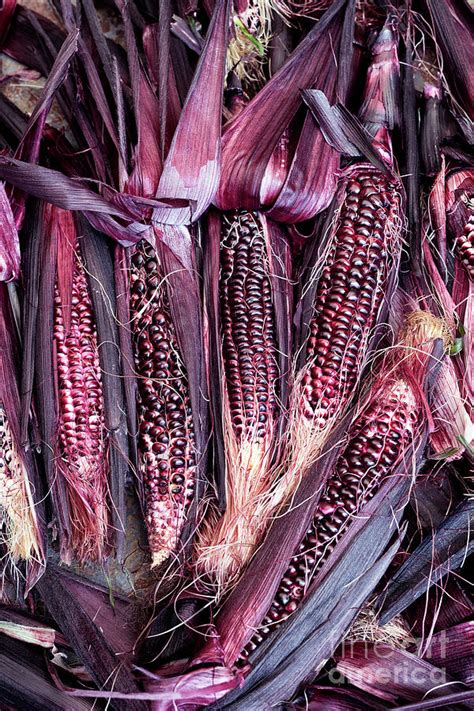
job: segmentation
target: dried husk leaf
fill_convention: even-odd
[[[57,688],[52,682],[44,661],[44,655],[42,651],[13,639],[2,640],[2,647],[0,653],[0,694],[5,708],[25,708],[34,710],[47,709],[51,711],[62,711],[66,708],[71,711],[89,711],[92,707],[88,701],[79,699],[72,699],[62,690]]]
[[[300,90],[311,87],[320,88],[326,92],[331,100],[336,100],[337,59],[341,45],[346,46],[350,23],[345,26],[343,16],[346,9],[350,17],[354,3],[337,0],[292,54],[286,63],[226,128],[223,139],[222,177],[215,202],[220,209],[260,209],[262,201],[262,185],[267,167],[284,134],[301,105]],[[334,188],[334,181],[327,177],[333,175],[339,163],[335,150],[325,142],[312,116],[307,114],[299,142],[284,185],[270,214],[273,219],[293,222],[309,218],[329,204]],[[345,85],[341,80],[341,98],[344,99]],[[341,74],[346,68],[346,57],[344,59]],[[318,170],[313,169],[317,158]]]
[[[180,210],[172,211],[154,210],[153,222],[172,224],[187,224],[198,219],[209,206],[217,190],[220,172],[221,154],[221,119],[225,61],[228,37],[229,0],[218,0],[208,31],[205,45],[202,52],[166,158],[157,192],[157,197],[186,199],[190,207]],[[193,155],[193,161],[189,160],[189,155]]]
[[[113,536],[115,543],[115,550],[118,560],[122,560],[125,542],[126,504],[126,482],[128,474],[128,446],[125,402],[123,384],[123,368],[117,320],[118,313],[114,283],[114,271],[112,254],[104,236],[94,231],[84,219],[78,223],[81,236],[81,252],[84,259],[97,328],[98,344],[104,402],[105,426],[109,436],[109,491],[111,506]]]
[[[474,678],[474,621],[471,620],[443,630],[433,635],[422,651],[416,650],[433,665],[445,668],[448,674],[468,685],[472,685]]]
[[[55,170],[17,160],[6,156],[0,156],[0,177],[22,190],[65,210],[81,211],[95,228],[107,234],[124,246],[129,246],[136,243],[150,228],[146,225],[136,222],[136,207],[130,202],[126,206],[114,203],[105,199],[80,183]],[[122,224],[116,218],[126,223]],[[143,214],[143,208],[139,211]]]
[[[445,687],[448,683],[451,691],[462,691],[462,684],[456,685],[444,667],[440,668],[404,650],[396,649],[383,642],[353,642],[345,644],[342,656],[336,655],[337,669],[351,684],[364,691],[377,697],[393,703],[399,700],[414,701],[423,699],[427,695],[431,697],[442,697],[445,693]]]
[[[443,58],[447,65],[444,77],[456,99],[470,117],[474,119],[474,84],[472,70],[474,59],[474,49],[472,41],[472,9],[463,2],[451,0],[441,3],[434,0],[425,0],[432,21],[436,39],[442,50]]]
[[[158,92],[160,111],[160,120],[159,118],[161,152],[162,160],[167,155],[178,122],[181,109],[181,104],[177,88],[175,74],[171,61],[171,49],[169,29],[169,25],[164,17],[160,24],[151,24],[146,26],[143,35],[143,42],[149,74],[153,81],[159,88]],[[168,15],[171,19],[171,8],[169,2],[162,2],[163,6],[169,10]]]
[[[380,595],[379,602],[381,624],[385,624],[423,594],[443,576],[451,570],[455,570],[462,566],[470,553],[474,548],[474,541],[470,539],[470,532],[473,523],[474,501],[466,499],[450,516],[446,518],[432,534],[426,537],[394,575],[384,592]]]
[[[31,21],[34,17],[40,24],[58,51],[66,37],[66,33],[61,30],[57,24],[28,8],[17,5],[11,21],[8,33],[3,42],[2,51],[20,63],[39,71],[46,77],[52,64],[51,58],[44,51],[44,46],[38,47],[38,36]]]
[[[441,143],[444,137],[444,131],[442,98],[441,87],[426,82],[423,89],[423,106],[421,118],[421,154],[424,171],[427,175],[437,175],[441,168]]]
[[[312,685],[305,688],[291,707],[297,711],[325,711],[330,708],[333,711],[365,711],[368,707],[374,711],[384,711],[385,706],[377,702],[374,698],[354,689],[347,690],[343,688],[326,686]]]
[[[456,572],[441,579],[438,585],[429,587],[424,596],[420,597],[403,612],[403,616],[407,621],[416,636],[427,641],[433,633],[440,632],[450,627],[455,626],[472,618],[474,614],[474,604],[461,586],[462,582],[456,579]],[[426,615],[427,609],[430,614]]]
[[[77,588],[71,585],[68,575],[60,572],[52,566],[48,566],[46,576],[38,585],[38,589],[48,610],[58,626],[69,641],[99,688],[112,689],[129,694],[139,692],[139,688],[130,671],[129,663],[117,654],[118,650],[112,644],[106,630],[102,631],[77,593]],[[146,708],[144,704],[132,699],[125,704],[116,699],[113,704],[113,708],[137,711]]]
[[[20,265],[20,250],[19,239],[14,217],[8,197],[5,191],[4,183],[0,183],[0,281],[11,281],[17,279],[19,275]]]

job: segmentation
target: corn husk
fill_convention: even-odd
[[[137,692],[139,688],[130,671],[131,658],[130,653],[134,640],[126,635],[126,627],[122,621],[119,632],[114,614],[107,601],[107,595],[99,594],[93,588],[75,580],[69,575],[50,565],[43,583],[39,584],[38,589],[49,612],[64,635],[78,654],[85,667],[99,688],[112,688],[127,693]],[[127,704],[114,703],[114,709],[145,709],[143,705],[130,699]]]
[[[336,656],[337,664],[336,668],[351,684],[368,693],[389,702],[393,703],[400,700],[411,701],[421,700],[427,695],[431,698],[441,697],[446,693],[444,687],[448,685],[452,693],[463,690],[463,685],[458,683],[446,672],[445,668],[439,668],[432,662],[421,659],[405,650],[395,649],[388,644],[381,642],[375,643],[355,642],[346,645],[347,651],[340,657]]]
[[[287,62],[227,127],[223,139],[222,177],[215,204],[221,209],[260,209],[262,205],[261,191],[264,177],[275,150],[300,106],[300,90],[311,87],[320,88],[329,93],[331,102],[336,98],[336,91],[344,99],[351,61],[353,2],[337,1],[289,58]],[[332,147],[325,142],[312,117],[307,115],[299,136],[295,152],[288,162],[286,179],[271,207],[269,214],[275,220],[293,222],[308,219],[328,205],[335,187],[334,174],[339,164],[339,157]],[[317,156],[319,170],[313,170]],[[339,64],[334,54],[341,56]]]
[[[474,547],[474,542],[469,540],[469,531],[472,524],[474,505],[472,500],[466,500],[448,517],[441,523],[437,529],[418,546],[392,578],[389,585],[380,600],[380,621],[383,625],[402,611],[415,600],[422,595],[445,574],[462,566]]]

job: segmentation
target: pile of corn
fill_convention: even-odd
[[[472,549],[474,184],[472,143],[474,106],[472,9],[462,0],[300,0],[210,0],[187,3],[116,0],[105,9],[96,0],[60,1],[42,14],[13,0],[0,6],[0,49],[8,60],[0,88],[0,704],[4,709],[304,709],[467,708],[474,698],[472,680],[474,617],[467,566]]]

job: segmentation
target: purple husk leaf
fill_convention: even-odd
[[[64,636],[50,625],[28,614],[18,610],[14,610],[5,605],[0,605],[0,632],[17,640],[40,646],[46,648],[51,648],[57,643],[68,647],[68,642]]]
[[[461,709],[472,709],[472,703],[468,704],[466,702],[474,700],[474,691],[472,690],[455,693],[449,693],[449,692],[442,697],[434,699],[428,699],[418,702],[401,706],[396,706],[394,711],[423,711],[429,709],[443,707],[452,711],[461,711]]]
[[[472,10],[461,0],[446,0],[442,3],[435,0],[425,0],[432,19],[436,40],[440,46],[446,66],[445,77],[450,88],[455,95],[457,100],[472,120],[474,116],[473,109],[474,103],[474,88],[472,67],[474,63],[474,46],[472,40]]]
[[[115,89],[113,78],[113,66],[112,55],[98,18],[97,13],[92,0],[81,0],[80,6],[84,11],[85,16],[104,70],[105,76],[109,84],[113,97]]]
[[[97,329],[104,404],[105,426],[109,435],[109,487],[112,510],[113,535],[115,539],[116,557],[122,561],[125,544],[126,500],[126,482],[128,470],[128,445],[125,403],[122,382],[122,363],[118,327],[116,323],[116,301],[114,285],[114,273],[112,257],[109,246],[103,236],[92,230],[86,221],[79,222],[81,253],[84,259]]]
[[[170,145],[171,139],[167,140],[168,133],[174,133],[179,119],[179,113],[180,107],[168,101],[168,93],[172,87],[174,80],[174,75],[171,67],[170,56],[170,30],[172,11],[171,0],[160,0],[159,5],[159,13],[158,36],[157,48],[159,47],[159,54],[157,58],[158,76],[158,93],[160,104],[160,132],[161,156],[163,161]],[[178,108],[178,113],[173,114],[173,108]]]
[[[103,633],[108,643],[115,654],[120,655],[119,659],[125,659],[128,664],[132,664],[136,654],[136,646],[139,630],[136,623],[134,605],[128,598],[114,592],[113,601],[111,603],[110,591],[91,581],[50,564],[53,571],[59,577],[68,593],[76,599],[85,613]]]
[[[296,711],[333,711],[365,711],[369,708],[373,711],[385,711],[386,705],[377,702],[374,698],[354,689],[349,689],[326,686],[328,687],[312,684],[304,689],[304,691],[298,695],[297,699],[290,708]]]
[[[447,464],[440,468],[433,464],[420,474],[413,488],[411,500],[411,506],[416,514],[417,523],[419,529],[430,532],[434,528],[439,525],[450,512],[462,499],[462,493],[456,485],[456,473],[453,467]]]
[[[53,566],[48,566],[46,573],[37,586],[39,592],[49,612],[78,655],[99,688],[109,687],[126,694],[136,694],[141,690],[132,675],[127,659],[117,654],[120,650],[115,647],[113,638],[104,631],[102,625],[97,624],[95,615],[91,616],[90,591],[83,590],[84,598],[83,600],[77,585],[67,573],[62,573]],[[117,709],[141,710],[147,707],[137,701],[131,700],[125,705],[116,700],[112,706]],[[100,610],[104,602],[99,603]]]
[[[190,202],[189,208],[173,211],[155,210],[152,218],[155,223],[180,224],[187,224],[198,219],[209,206],[217,189],[220,175],[221,155],[221,123],[225,66],[229,24],[228,20],[230,0],[219,0],[209,27],[204,48],[201,54],[164,166],[157,192],[157,197],[185,199]]]
[[[441,87],[425,83],[423,94],[423,102],[420,131],[421,135],[421,145],[420,147],[424,172],[430,176],[438,174],[441,168],[441,144],[445,134],[444,117],[444,108],[442,104]]]
[[[457,579],[455,573],[451,576],[446,576],[436,585],[429,588],[424,596],[420,597],[403,612],[403,616],[407,621],[414,634],[421,638],[426,639],[427,631],[431,634],[459,624],[474,617],[474,604],[461,586],[461,581]]]
[[[424,647],[422,656],[436,666],[444,668],[448,674],[468,685],[474,685],[474,620],[469,620],[458,625],[440,631],[433,635],[428,644]],[[416,650],[419,655],[421,650]]]
[[[105,233],[125,246],[136,243],[149,228],[145,225],[134,221],[134,215],[105,199],[82,184],[77,180],[70,178],[55,170],[17,160],[10,157],[0,156],[0,176],[20,189],[66,210],[77,210],[82,212],[96,229]],[[115,217],[127,223],[123,226]]]
[[[166,157],[178,122],[181,109],[181,103],[177,89],[174,69],[171,63],[171,46],[169,40],[169,29],[166,23],[166,17],[164,17],[161,24],[146,25],[143,36],[144,51],[150,76],[158,87],[160,114],[159,120],[161,155],[163,161]],[[166,8],[168,0],[162,0]]]
[[[119,245],[115,247],[114,260],[115,286],[119,338],[122,363],[123,384],[126,407],[127,425],[129,437],[129,454],[133,472],[138,472],[137,425],[137,384],[133,351],[131,339],[130,310],[129,260],[128,251]],[[135,476],[134,482],[137,487],[139,501],[143,503],[143,483],[140,477]]]
[[[66,38],[57,55],[37,103],[30,117],[15,153],[15,158],[34,163],[38,161],[41,139],[44,131],[46,119],[49,112],[55,95],[65,80],[68,73],[70,64],[77,50],[78,38],[78,30],[73,30]],[[10,189],[12,206],[16,224],[19,229],[23,221],[26,205],[26,195],[17,190]]]
[[[356,117],[352,116],[341,104],[331,107],[324,93],[318,90],[304,90],[303,99],[310,109],[318,123],[326,141],[336,150],[349,156],[354,157],[363,156],[381,170],[387,174],[387,166],[381,158],[380,154],[372,144],[372,139],[370,135]]]
[[[383,28],[378,34],[371,48],[372,58],[366,78],[362,105],[359,110],[357,119],[340,103],[332,107],[323,92],[315,90],[303,90],[303,98],[313,113],[327,141],[338,151],[354,157],[361,154],[386,174],[393,163],[390,133],[400,122],[398,112],[399,86],[399,65],[397,51],[397,40],[394,18],[388,17]]]
[[[219,285],[221,226],[221,218],[218,212],[211,209],[207,215],[205,232],[204,265],[204,285],[206,297],[208,324],[208,341],[206,345],[209,350],[208,361],[213,364],[209,371],[209,376],[211,404],[212,430],[214,434],[214,470],[213,479],[216,485],[218,505],[221,511],[225,511],[225,466],[224,437],[222,415],[223,410],[222,389],[223,365],[221,355],[221,337],[219,325],[220,320]]]
[[[4,183],[0,183],[0,281],[12,281],[18,279],[20,268],[20,248],[19,239],[14,217],[8,197],[5,191]]]
[[[14,103],[10,101],[7,97],[0,93],[0,107],[1,135],[2,141],[13,151],[17,146],[27,126],[27,118]],[[8,142],[5,135],[8,135]]]
[[[30,406],[34,384],[36,409],[40,429],[44,467],[55,516],[53,530],[58,534],[62,560],[70,560],[70,549],[71,527],[69,502],[64,477],[56,475],[54,453],[52,445],[56,440],[56,430],[58,418],[52,338],[54,314],[54,287],[56,278],[59,240],[67,240],[69,236],[62,234],[63,224],[56,208],[38,205],[35,217],[39,223],[32,222],[37,232],[34,236],[30,233],[26,248],[27,262],[24,269],[26,283],[30,284],[28,296],[32,299],[32,303],[27,302],[26,316],[24,326],[25,332],[22,379],[23,405],[23,417],[26,418]]]
[[[78,699],[71,699],[53,684],[46,668],[42,651],[13,639],[2,639],[0,655],[0,696],[5,709],[29,709],[39,711],[43,709],[50,711],[89,711],[93,708],[87,701]]]
[[[336,84],[337,68],[334,57],[334,47],[339,48],[344,22],[341,14],[347,8],[350,13],[354,3],[337,0],[292,54],[286,63],[228,126],[223,136],[222,176],[216,203],[220,209],[233,209],[238,208],[257,209],[261,208],[261,188],[266,169],[279,142],[301,104],[300,90],[316,86],[328,90]],[[289,222],[308,218],[327,205],[332,196],[333,187],[326,177],[337,169],[338,160],[333,149],[325,143],[311,115],[307,115],[297,152],[294,158],[295,173],[290,169],[286,185],[281,192],[281,202],[271,214],[273,219],[282,220],[286,215]],[[303,186],[302,182],[306,187],[300,208],[293,192]],[[312,164],[316,154],[323,164],[315,171]],[[297,164],[304,173],[304,180],[295,176]],[[306,174],[309,169],[312,173],[314,185]],[[309,150],[313,160],[307,161]]]
[[[327,207],[336,189],[335,177],[340,165],[340,153],[326,141],[311,112],[307,112],[295,152],[286,180],[268,213],[274,220],[292,223],[309,219]],[[348,1],[344,13],[339,42],[335,41],[329,59],[329,71],[325,80],[321,79],[320,86],[330,97],[331,101],[346,101],[353,59],[355,3]]]
[[[407,197],[408,234],[410,249],[410,264],[414,275],[423,283],[421,242],[420,199],[420,175],[418,133],[418,112],[414,82],[413,21],[409,11],[407,28],[404,39],[402,86],[402,141],[405,160],[403,167],[404,180]]]
[[[58,50],[66,38],[66,33],[58,27],[56,23],[18,4],[15,11],[8,34],[2,46],[2,51],[20,63],[39,71],[46,77],[53,63],[50,57],[45,58],[42,47],[38,47],[38,37],[30,19],[34,15]]]
[[[204,356],[204,333],[199,280],[195,249],[195,238],[185,226],[163,225],[154,232],[156,236],[155,247],[163,264],[165,273],[172,319],[175,327],[180,350],[187,373],[195,434],[197,469],[195,492],[181,536],[185,555],[189,550],[198,520],[200,500],[204,491],[206,479],[207,451],[209,434],[207,380],[207,374]]]
[[[378,605],[381,613],[380,620],[381,624],[385,624],[423,594],[445,574],[462,566],[470,552],[474,549],[474,539],[468,540],[474,511],[474,500],[465,500],[449,517],[445,519],[431,535],[427,536],[392,577],[385,591],[379,596]]]
[[[104,123],[110,137],[123,163],[125,164],[125,158],[119,138],[100,77],[96,66],[90,53],[85,43],[82,39],[79,44],[79,56],[85,71],[88,83],[88,88],[93,98],[98,111]]]
[[[230,708],[236,711],[251,708],[265,708],[293,695],[302,682],[320,669],[342,638],[363,604],[383,575],[400,545],[399,538],[383,553],[390,536],[387,532],[394,520],[393,511],[386,500],[379,511],[380,516],[374,516],[364,529],[359,530],[357,543],[350,550],[350,561],[345,557],[332,569],[307,598],[305,602],[290,620],[288,626],[275,634],[271,647],[261,648],[261,654],[245,681],[243,688],[230,693],[216,708]],[[363,575],[354,583],[354,559],[361,566],[356,568]],[[352,582],[350,599],[342,589]]]

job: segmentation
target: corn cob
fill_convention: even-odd
[[[365,404],[349,429],[348,442],[338,459],[320,497],[312,523],[282,579],[272,604],[260,627],[243,651],[239,663],[243,663],[265,638],[296,610],[316,575],[330,555],[351,521],[375,494],[384,480],[390,476],[414,443],[424,416],[424,404],[416,372],[417,362],[425,347],[427,353],[434,338],[442,338],[446,343],[450,337],[444,321],[421,312],[415,312],[407,318],[407,327],[402,336],[402,342],[409,350],[398,350],[399,361],[389,356],[388,368],[382,368],[381,374],[371,390]]]
[[[146,522],[153,566],[160,564],[176,547],[195,488],[196,466],[195,437],[187,377],[171,316],[167,290],[156,251],[144,240],[138,245],[131,258],[130,304],[135,362],[138,378],[139,460],[144,487]]]
[[[99,560],[104,557],[107,546],[108,513],[107,502],[107,443],[104,416],[101,369],[99,361],[97,332],[84,267],[76,251],[73,256],[70,302],[61,286],[61,273],[56,279],[54,297],[54,348],[56,355],[56,362],[59,416],[57,466],[65,478],[71,514],[72,536],[72,546],[80,560]]]
[[[315,266],[315,284],[302,299],[304,316],[307,320],[308,336],[300,368],[296,375],[290,403],[290,414],[287,468],[276,491],[275,499],[284,499],[295,489],[299,480],[317,458],[328,433],[349,403],[366,362],[375,328],[379,324],[384,302],[396,275],[401,248],[401,188],[396,178],[387,176],[373,166],[356,163],[346,171],[341,180],[335,200],[336,208],[324,250]]]
[[[39,562],[43,559],[37,533],[37,525],[34,513],[34,504],[31,493],[27,472],[15,442],[3,404],[0,401],[0,543],[5,546],[15,564],[22,560],[34,559]]]
[[[238,440],[256,440],[256,458],[261,457],[262,451],[266,449],[265,442],[271,435],[271,430],[277,409],[276,382],[278,378],[278,367],[275,355],[276,342],[274,317],[265,240],[258,216],[245,213],[241,215],[224,216],[220,281],[222,329],[223,333],[223,357],[233,429]]]
[[[279,396],[280,372],[276,327],[276,316],[272,293],[270,254],[267,223],[259,213],[234,212],[222,215],[220,238],[220,267],[218,296],[220,307],[220,344],[222,368],[223,420],[226,478],[226,510],[221,517],[209,515],[199,539],[198,569],[222,589],[234,578],[251,555],[267,521],[262,509],[272,481],[272,458],[275,452],[275,437],[280,408]]]
[[[309,336],[306,349],[306,363],[302,373],[304,415],[317,428],[324,428],[328,421],[343,408],[351,396],[358,379],[373,329],[376,324],[390,273],[396,262],[401,245],[400,234],[400,191],[395,181],[388,178],[375,168],[359,165],[350,170],[333,235],[318,283],[314,301],[314,315],[309,324]]]

